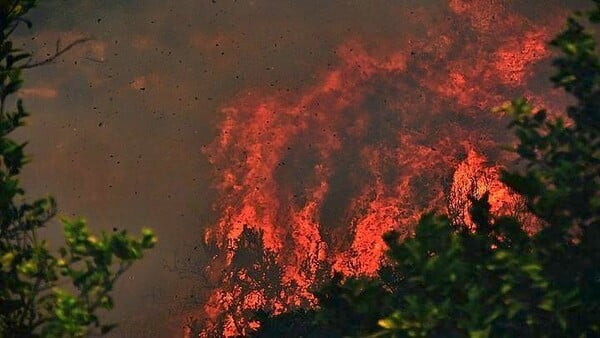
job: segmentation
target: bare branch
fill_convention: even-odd
[[[57,40],[55,53],[51,56],[43,60],[35,62],[30,61],[26,64],[19,68],[24,69],[29,69],[49,64],[55,61],[56,59],[76,46],[88,42],[94,39],[87,37],[89,38],[84,38],[78,39],[72,42],[65,47],[61,49],[60,46],[60,40]]]
[[[97,63],[104,63],[104,61],[99,59],[94,58],[87,56],[89,57],[85,57],[84,59]]]

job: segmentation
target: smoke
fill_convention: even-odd
[[[503,116],[496,116],[489,110],[520,91],[539,103],[550,102],[548,92],[531,92],[528,85],[535,74],[533,66],[551,56],[546,44],[554,32],[547,28],[562,18],[557,12],[542,21],[535,22],[515,12],[504,2],[452,0],[440,8],[416,7],[399,14],[407,33],[392,37],[350,36],[335,49],[337,60],[318,73],[316,82],[297,92],[247,92],[221,110],[223,115],[216,140],[204,150],[216,172],[216,187],[221,197],[215,205],[221,219],[206,234],[206,241],[219,249],[214,266],[223,272],[215,278],[226,282],[213,292],[205,308],[209,325],[223,325],[226,337],[241,334],[258,323],[247,322],[248,311],[260,309],[276,312],[317,304],[310,289],[323,278],[323,268],[347,275],[373,275],[384,261],[385,245],[380,235],[394,229],[408,236],[422,212],[461,205],[454,213],[463,214],[468,198],[459,193],[463,187],[479,197],[487,190],[492,191],[493,211],[508,213],[523,204],[498,181],[496,163],[507,161],[495,151],[501,143],[509,142]],[[280,270],[278,279],[259,274],[251,278],[248,272],[264,269],[265,257],[259,255],[245,264],[236,263],[235,258],[248,248],[246,237],[255,234],[261,252],[266,251]],[[466,174],[481,172],[475,183],[461,181]],[[443,199],[451,187],[455,201]],[[433,17],[436,24],[422,25]],[[205,329],[201,335],[214,334]]]
[[[549,51],[545,43],[559,28],[572,2],[547,1],[542,4],[525,1],[315,1],[289,2],[271,1],[132,1],[118,5],[84,0],[76,4],[48,0],[33,14],[34,30],[21,32],[24,47],[35,51],[38,59],[54,49],[57,38],[64,44],[80,36],[93,36],[95,41],[67,55],[56,64],[27,72],[23,98],[33,115],[20,137],[28,140],[33,160],[23,176],[30,195],[54,194],[64,215],[84,215],[97,230],[127,229],[133,232],[146,225],[157,230],[160,245],[119,283],[117,290],[117,309],[107,316],[123,322],[113,337],[180,336],[184,326],[192,318],[237,318],[258,307],[281,311],[295,306],[315,304],[309,286],[335,269],[349,275],[375,272],[384,248],[379,235],[394,227],[408,236],[421,211],[444,207],[457,168],[463,163],[480,163],[485,168],[509,161],[497,146],[509,142],[504,117],[491,114],[488,108],[523,93],[536,101],[558,108],[563,104],[547,86]],[[58,240],[58,226],[49,230],[51,239]]]

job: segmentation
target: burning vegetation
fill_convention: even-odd
[[[535,81],[551,54],[546,45],[564,16],[560,8],[549,8],[546,16],[535,20],[522,14],[507,1],[450,0],[436,12],[435,26],[421,24],[430,8],[420,7],[398,18],[414,29],[392,41],[364,36],[351,37],[336,49],[338,63],[320,71],[315,82],[298,92],[253,90],[243,94],[223,108],[218,137],[202,151],[214,166],[216,188],[220,197],[214,208],[221,218],[206,231],[205,244],[214,249],[214,257],[206,273],[217,287],[211,293],[200,316],[204,318],[200,335],[205,337],[242,335],[259,324],[248,320],[250,313],[259,309],[277,313],[296,308],[317,306],[312,288],[335,272],[348,276],[373,275],[385,263],[383,233],[393,229],[409,237],[421,213],[435,209],[448,212],[454,222],[472,227],[468,214],[470,199],[488,193],[492,212],[501,215],[515,214],[535,231],[537,221],[523,211],[523,201],[499,181],[499,167],[512,159],[499,150],[499,145],[512,142],[505,128],[506,118],[489,110],[520,93],[551,108],[562,104],[564,100]]]

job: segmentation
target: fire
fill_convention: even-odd
[[[485,158],[472,149],[468,149],[467,158],[458,165],[453,175],[452,183],[448,196],[448,212],[452,220],[473,230],[476,228],[472,220],[469,212],[472,204],[470,198],[478,199],[488,192],[488,201],[491,207],[491,214],[498,216],[513,216],[520,220],[528,232],[532,233],[539,229],[540,221],[527,211],[526,201],[519,195],[512,191],[500,181],[500,167],[487,164]]]
[[[320,75],[318,82],[297,93],[249,91],[223,108],[218,137],[204,151],[215,168],[215,186],[221,197],[216,206],[221,219],[206,232],[205,242],[218,248],[211,274],[220,286],[213,291],[205,306],[205,329],[201,336],[241,336],[257,324],[247,317],[253,310],[264,309],[277,313],[297,307],[317,305],[310,288],[333,271],[340,271],[346,276],[375,274],[383,260],[385,247],[380,235],[395,228],[408,236],[422,213],[431,209],[447,210],[471,225],[468,213],[468,195],[477,197],[489,190],[493,213],[508,214],[522,207],[522,201],[498,181],[498,162],[505,160],[497,150],[499,144],[509,142],[503,117],[491,114],[488,109],[512,97],[512,92],[523,92],[532,78],[535,65],[550,56],[545,44],[551,35],[544,24],[537,24],[507,9],[503,1],[477,1],[448,0],[447,18],[418,38],[407,35],[381,45],[361,36],[351,37],[337,49],[338,63]],[[542,93],[532,93],[539,98],[546,99]]]

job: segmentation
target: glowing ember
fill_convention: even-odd
[[[380,266],[385,248],[381,235],[393,228],[408,236],[422,212],[436,208],[444,210],[449,203],[451,215],[464,218],[467,225],[472,225],[467,213],[469,195],[477,197],[489,190],[493,213],[506,214],[522,207],[522,202],[498,181],[498,167],[486,165],[486,157],[495,162],[500,161],[497,144],[509,142],[502,117],[493,115],[488,109],[512,97],[513,90],[523,91],[531,78],[533,65],[550,55],[544,44],[551,34],[544,27],[508,11],[499,1],[471,1],[449,0],[447,18],[418,39],[406,37],[380,44],[369,44],[359,37],[350,39],[336,50],[339,60],[335,68],[324,73],[315,84],[294,95],[249,93],[222,109],[223,117],[218,138],[204,150],[216,170],[216,185],[221,197],[216,207],[221,216],[219,222],[206,233],[206,241],[221,250],[213,265],[213,277],[220,287],[214,290],[205,307],[207,329],[200,335],[211,336],[217,332],[225,336],[240,335],[259,324],[247,321],[249,312],[261,308],[278,313],[294,307],[316,305],[310,287],[333,271],[341,271],[344,275],[374,274]],[[450,192],[450,202],[445,199],[445,192]]]

